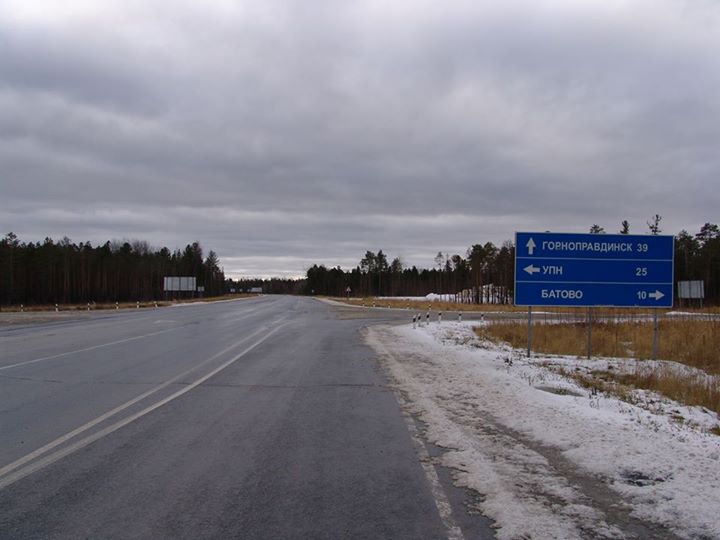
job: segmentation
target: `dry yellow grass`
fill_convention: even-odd
[[[411,310],[424,311],[429,308],[434,311],[455,312],[461,311],[494,312],[515,312],[526,313],[529,308],[515,306],[511,304],[466,304],[435,300],[413,300],[385,298],[380,299],[373,297],[355,298],[331,297],[332,300],[360,306],[366,306],[387,307],[405,309],[409,306]],[[544,307],[539,309],[546,313],[553,315],[584,319],[587,313],[587,308],[557,307]],[[627,317],[629,312],[626,308],[593,308],[593,316],[614,318]],[[720,314],[720,307],[711,307],[702,309],[694,308],[683,308],[682,311],[695,314],[699,313]],[[655,310],[647,309],[633,309],[630,316],[648,316],[653,314]],[[658,310],[661,314],[671,310]]]
[[[693,406],[703,406],[720,414],[720,386],[717,379],[695,374],[688,374],[680,375],[666,368],[652,368],[640,365],[632,374],[617,374],[613,376],[618,383],[655,391],[681,403]]]
[[[660,321],[658,355],[660,359],[671,360],[700,369],[711,376],[690,372],[684,373],[654,364],[640,364],[631,373],[621,373],[610,371],[595,372],[590,376],[579,373],[563,372],[586,387],[612,393],[624,399],[630,399],[630,389],[637,388],[652,390],[684,404],[701,406],[720,414],[720,330],[720,321]],[[611,357],[647,359],[651,356],[652,338],[652,324],[647,322],[618,322],[602,323],[593,323],[592,334],[592,349],[594,355]],[[538,324],[533,326],[532,349],[542,353],[582,356],[586,354],[587,327],[583,324]],[[482,338],[505,342],[519,348],[527,346],[527,326],[515,323],[494,323],[475,330]]]
[[[55,305],[38,305],[22,306],[18,305],[12,306],[4,306],[2,309],[3,312],[46,312],[55,310]],[[57,304],[60,311],[88,311],[88,303],[84,304]],[[110,310],[116,308],[116,303],[89,303],[90,310]],[[117,304],[117,308],[122,309],[137,308],[137,302],[123,302]],[[155,301],[147,302],[140,302],[140,308],[149,307],[155,307]],[[166,306],[171,304],[171,302],[158,301],[156,306],[161,307]]]
[[[167,301],[143,301],[139,302],[140,308],[156,307],[164,307],[174,304],[185,303],[210,302],[256,296],[248,294],[233,294],[214,297],[175,300]],[[9,313],[14,312],[42,312],[55,310],[55,305],[37,305],[23,306],[19,305],[7,306],[3,306],[0,311]],[[124,309],[133,309],[137,308],[137,302],[103,303],[91,303],[89,304],[90,310],[105,310]],[[59,311],[88,311],[88,306],[87,302],[82,304],[58,304]]]
[[[590,375],[561,369],[557,370],[563,375],[576,380],[583,387],[614,395],[626,401],[632,402],[633,398],[631,390],[637,388],[651,390],[683,404],[693,406],[701,406],[716,413],[720,414],[720,386],[717,377],[707,377],[701,374],[681,374],[666,367],[646,366],[640,365],[632,373],[618,373],[611,371],[596,371]],[[711,431],[720,436],[720,425]]]
[[[353,305],[370,307],[374,305],[378,307],[406,309],[408,308],[415,311],[426,311],[428,308],[434,311],[452,312],[467,311],[489,312],[500,311],[517,311],[521,312],[527,309],[509,305],[485,304],[465,304],[435,300],[431,301],[425,300],[421,301],[417,300],[391,299],[361,298],[333,298],[333,300],[348,303]]]
[[[720,321],[662,320],[659,324],[658,358],[675,361],[705,370],[710,373],[720,374]],[[652,357],[652,322],[594,322],[592,328],[592,355],[646,359]],[[542,353],[584,356],[587,349],[587,326],[583,323],[568,324],[534,324],[532,334],[532,350]],[[527,326],[512,322],[497,322],[477,330],[485,337],[502,341],[519,348],[525,347],[527,343]]]

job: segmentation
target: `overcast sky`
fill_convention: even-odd
[[[228,276],[301,275],[313,262],[353,267],[368,249],[401,257],[407,265],[432,266],[437,251],[463,254],[470,244],[511,240],[516,230],[586,232],[594,222],[615,233],[626,218],[634,233],[647,233],[646,221],[658,212],[664,233],[697,232],[704,222],[720,222],[720,5],[716,0],[429,1],[299,1],[1,0],[0,5],[0,233],[15,232],[24,242],[68,236],[75,242],[138,238],[158,247],[181,248],[194,240],[217,252]]]

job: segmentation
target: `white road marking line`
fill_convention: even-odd
[[[414,420],[406,411],[409,405],[399,392],[393,391],[399,404],[421,465],[429,483],[431,492],[440,517],[446,529],[448,540],[465,540],[462,531],[453,518],[451,505],[437,474],[431,458],[422,440]],[[372,343],[372,347],[379,351],[383,355],[393,358],[393,356],[375,335],[372,329],[368,327],[367,334],[369,339]]]
[[[49,324],[59,323],[64,325],[67,323],[81,323],[83,332],[84,331],[107,327],[115,327],[126,324],[133,323],[142,322],[141,317],[126,317],[116,316],[116,312],[113,308],[112,310],[102,310],[108,312],[106,316],[97,315],[103,319],[99,320],[89,318],[85,318],[44,321],[40,324],[50,323]],[[30,330],[30,332],[12,336],[0,338],[0,341],[11,341],[33,339],[45,337],[60,330],[66,330],[67,326],[44,326],[36,327],[24,326],[22,330]],[[12,325],[5,328],[11,331],[15,329]],[[29,326],[35,323],[28,321]],[[148,315],[146,312],[141,315]],[[42,314],[44,312],[34,312]],[[132,315],[138,315],[133,312]]]
[[[121,315],[134,315],[131,317],[115,317],[116,314],[114,309],[106,310],[113,320],[94,321],[89,319],[79,319],[63,322],[75,322],[88,323],[81,326],[84,333],[91,329],[107,327],[115,327],[122,324],[137,323],[144,323],[142,315],[152,317],[156,315],[156,311],[145,312],[138,314],[134,310],[130,310],[126,313],[121,313]],[[22,340],[35,339],[43,337],[47,337],[48,333],[58,331],[57,327],[49,329],[44,326],[35,333],[4,337],[0,337],[0,343]],[[252,305],[250,310],[245,310],[246,315],[236,320],[241,320],[246,318],[262,308],[270,307],[273,305],[265,303],[257,306]],[[240,299],[205,303],[204,305],[210,305],[215,303],[234,302],[240,301]],[[12,366],[6,366],[0,367],[0,370],[18,366],[24,364],[20,363]],[[37,360],[54,358],[54,356]],[[74,352],[83,352],[83,350],[79,350]],[[62,354],[73,354],[71,352]]]
[[[159,385],[126,402],[83,425],[69,432],[11,463],[0,468],[0,477],[14,470],[82,433],[153,394],[172,384],[192,372],[202,367],[240,345],[251,339],[261,332],[267,329],[267,327],[261,327],[261,328],[202,362],[179,374]]]
[[[264,336],[235,356],[184,388],[134,414],[107,427],[43,458],[0,478],[0,490],[23,478],[110,434],[183,395],[201,384],[229,366],[264,342],[289,323],[284,323],[277,326]]]
[[[58,358],[67,356],[78,353],[90,351],[119,344],[137,340],[165,333],[176,330],[181,327],[177,327],[142,335],[93,346],[85,348],[30,360],[4,366],[0,366],[0,371],[22,366]]]

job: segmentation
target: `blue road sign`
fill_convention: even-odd
[[[581,306],[586,307],[601,306],[624,307],[673,307],[673,236],[543,233],[517,232],[516,238],[515,283],[515,306]]]

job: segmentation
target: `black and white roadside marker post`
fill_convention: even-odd
[[[460,312],[458,312],[458,322],[461,323],[462,323],[462,313]]]
[[[416,317],[414,314],[412,319],[413,325],[413,329],[417,328],[416,327]]]

